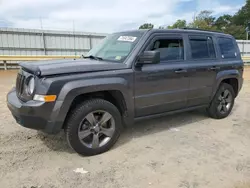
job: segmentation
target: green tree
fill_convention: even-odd
[[[150,23],[145,23],[138,28],[140,29],[150,29],[154,28],[154,25]]]
[[[218,17],[216,21],[215,22],[215,26],[218,28],[216,29],[222,30],[226,30],[232,23],[232,18],[234,18],[230,15],[226,14],[225,15]]]
[[[184,20],[177,20],[173,25],[166,27],[170,29],[177,28],[185,28],[183,27],[197,28],[207,30],[214,30],[221,31],[225,33],[233,35],[236,39],[245,39],[246,37],[246,33],[245,29],[250,21],[250,0],[246,0],[246,4],[234,15],[232,15],[226,14],[221,16],[216,19],[212,14],[212,11],[206,10],[202,11],[196,16],[192,22],[188,23]],[[150,23],[146,23],[142,25],[141,24],[140,29],[150,29],[154,27],[154,25]],[[164,26],[159,28],[164,29]]]
[[[195,17],[194,21],[189,24],[189,27],[194,28],[196,28],[208,30],[216,30],[216,29],[215,25],[214,27],[215,21],[216,18],[212,16],[212,11],[204,10],[205,11],[201,11],[198,15],[198,16]]]
[[[245,5],[232,17],[232,22],[229,28],[226,29],[225,32],[230,34],[234,36],[237,39],[245,39],[246,37],[246,33],[245,29],[250,21],[250,0],[247,0]]]
[[[180,19],[176,21],[172,26],[168,26],[167,28],[169,29],[182,28],[188,27],[187,26],[187,24],[186,20],[180,20]]]
[[[236,25],[247,26],[248,22],[250,22],[250,0],[247,0],[245,5],[233,16],[233,23]]]
[[[232,35],[237,39],[245,39],[246,32],[245,31],[245,27],[242,25],[238,25],[234,23],[233,16],[227,14],[225,15],[218,17],[216,21],[215,20],[215,25],[217,28],[217,30],[221,31],[228,34]]]
[[[230,25],[224,30],[222,31],[225,33],[229,34],[233,36],[237,39],[246,39],[246,34],[245,27],[244,27],[240,25],[230,24],[232,25]]]

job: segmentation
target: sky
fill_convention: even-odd
[[[187,21],[191,21],[196,13],[202,10],[213,10],[213,15],[217,17],[224,14],[233,14],[239,10],[245,3],[245,0],[161,0],[0,0],[0,27],[40,29],[79,31],[103,33],[108,33],[125,30],[136,29],[142,24],[147,22],[152,23],[157,27],[162,26],[171,25],[178,19],[186,19]]]

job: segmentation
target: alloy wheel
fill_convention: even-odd
[[[219,103],[217,108],[219,112],[223,114],[228,112],[230,109],[233,101],[233,97],[230,91],[226,89],[227,90],[225,90],[220,94],[218,99]]]
[[[87,115],[84,117],[79,126],[78,133],[78,137],[82,144],[89,148],[95,149],[103,146],[107,144],[111,139],[114,134],[115,130],[115,121],[113,117],[110,113],[107,112],[102,110],[98,110],[98,111],[91,112]]]

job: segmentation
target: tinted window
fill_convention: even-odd
[[[222,58],[235,58],[237,55],[236,51],[237,53],[237,51],[234,44],[232,39],[228,38],[219,38],[218,41],[220,49],[222,56]]]
[[[182,60],[184,59],[184,55],[183,40],[181,39],[159,39],[154,42],[152,47],[151,50],[155,50],[160,52],[160,55],[161,61],[180,60]]]
[[[211,37],[190,37],[191,53],[193,59],[213,58],[215,58],[215,51],[213,41]]]

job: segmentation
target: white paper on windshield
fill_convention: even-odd
[[[128,36],[121,36],[116,40],[121,41],[130,42],[134,42],[137,38],[138,37]]]

